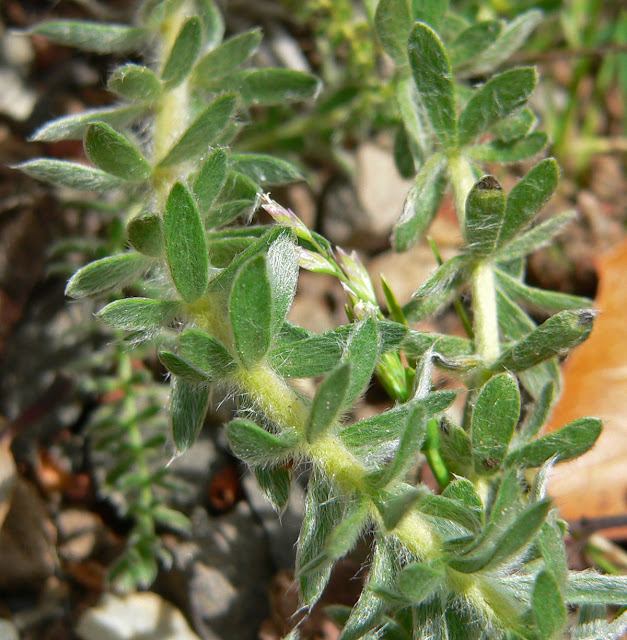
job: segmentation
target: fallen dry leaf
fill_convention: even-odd
[[[563,368],[564,380],[563,392],[550,420],[548,430],[553,430],[574,419],[585,416],[596,416],[604,419],[604,429],[595,447],[583,457],[555,467],[549,486],[549,493],[556,501],[567,520],[613,516],[627,516],[627,283],[627,238],[611,252],[598,260],[599,286],[596,305],[600,312],[590,338],[568,357]]]

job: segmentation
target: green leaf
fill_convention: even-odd
[[[149,33],[147,30],[119,24],[103,24],[94,22],[82,21],[59,20],[57,21],[43,22],[30,29],[28,33],[42,36],[56,43],[81,49],[101,54],[118,53],[125,53],[142,49]]]
[[[11,167],[20,170],[32,177],[46,182],[71,188],[90,191],[115,189],[123,184],[120,179],[98,169],[75,162],[44,158],[37,158]]]
[[[164,526],[179,532],[191,534],[192,529],[192,523],[185,515],[175,509],[169,508],[164,505],[157,505],[152,511],[152,515],[155,521],[156,522]]]
[[[602,430],[602,421],[595,418],[580,418],[562,427],[512,451],[506,459],[506,464],[527,467],[538,467],[552,457],[556,457],[558,462],[572,459],[580,456],[587,452],[594,445]]]
[[[405,251],[419,241],[432,222],[439,208],[447,181],[446,170],[447,163],[444,155],[438,154],[433,157],[422,167],[409,191],[400,216],[395,225],[393,240],[395,251]]]
[[[202,214],[208,212],[220,193],[226,181],[228,166],[227,152],[223,149],[217,149],[205,160],[195,181],[194,186],[194,194],[199,209]]]
[[[438,31],[441,23],[448,10],[449,0],[410,0],[410,9],[413,22],[419,21],[431,26],[434,30]]]
[[[506,196],[496,178],[491,175],[487,175],[477,182],[472,188],[466,200],[465,231],[464,231],[466,242],[471,253],[477,256],[490,256],[497,246],[500,233],[504,222],[506,203]]]
[[[108,80],[107,88],[118,95],[131,101],[144,101],[151,103],[155,101],[160,97],[162,90],[161,80],[147,67],[135,64],[126,64],[114,70]]]
[[[168,197],[163,218],[163,229],[165,245],[165,251],[171,276],[177,291],[186,302],[193,302],[205,293],[208,282],[208,246],[202,220],[193,197],[185,185],[178,181],[172,188]]]
[[[466,153],[469,157],[478,162],[485,163],[513,163],[522,161],[538,154],[545,148],[548,143],[548,137],[545,133],[537,132],[524,137],[508,141],[495,140],[483,144],[471,146],[467,148]]]
[[[423,514],[454,522],[469,530],[470,532],[477,533],[481,527],[481,520],[475,511],[452,499],[441,495],[428,494],[418,503],[417,508]]]
[[[497,286],[511,299],[520,304],[545,313],[554,313],[568,309],[573,310],[591,307],[593,303],[592,299],[532,287],[511,276],[504,271],[496,269]]]
[[[627,605],[627,576],[623,575],[612,576],[598,574],[592,571],[571,571],[565,592],[565,599],[568,604],[598,604],[613,604],[621,606]]]
[[[553,575],[547,571],[541,571],[536,578],[532,598],[532,608],[534,620],[542,638],[547,640],[558,637],[566,625],[567,619],[567,611],[558,585]]]
[[[240,360],[245,367],[250,368],[262,360],[268,351],[272,340],[273,318],[274,314],[272,290],[268,276],[265,257],[260,255],[248,262],[240,269],[233,284],[229,302],[229,312],[236,346]]]
[[[351,362],[350,379],[348,387],[341,406],[342,409],[350,409],[369,384],[379,358],[379,340],[377,324],[373,318],[367,318],[366,320],[356,325],[349,338],[344,356],[345,360]]]
[[[442,496],[452,499],[462,504],[475,513],[482,522],[483,518],[483,503],[475,488],[474,484],[466,478],[460,477],[449,483],[442,493]]]
[[[211,81],[230,72],[246,61],[258,49],[262,36],[261,28],[255,29],[239,34],[227,40],[201,57],[196,64],[194,71],[194,80],[202,86],[206,80]]]
[[[553,574],[561,590],[565,588],[568,581],[569,572],[564,535],[558,524],[550,516],[543,526],[538,537],[538,545],[543,556],[546,568]]]
[[[502,247],[495,254],[495,260],[502,261],[510,261],[527,256],[529,254],[551,243],[554,237],[559,234],[566,225],[571,222],[576,215],[576,211],[566,211],[551,218],[528,231],[518,236]]]
[[[549,158],[534,166],[512,190],[508,196],[505,217],[505,223],[501,231],[498,246],[502,246],[530,224],[537,214],[544,206],[556,190],[559,179],[559,168],[555,159]]]
[[[414,153],[412,150],[412,145],[404,125],[401,123],[398,128],[395,136],[394,143],[393,154],[396,167],[402,178],[409,179],[414,178],[417,170],[417,165],[414,158]]]
[[[452,423],[445,419],[441,421],[440,436],[440,454],[447,468],[452,472],[458,475],[469,475],[473,467],[472,448],[470,437],[461,427]]]
[[[283,512],[287,506],[289,500],[291,483],[291,472],[287,467],[283,466],[277,467],[256,467],[254,470],[255,475],[263,491],[274,507],[279,513]]]
[[[269,246],[267,259],[268,277],[272,291],[272,296],[274,307],[274,320],[272,328],[273,335],[281,330],[296,294],[296,286],[298,282],[298,252],[295,240],[291,232],[286,230]]]
[[[449,48],[451,63],[457,77],[465,77],[465,72],[471,71],[473,59],[490,45],[500,35],[502,28],[502,22],[495,20],[487,20],[474,23],[459,34]]]
[[[55,119],[39,128],[31,137],[30,141],[47,142],[53,142],[68,139],[82,139],[89,125],[95,122],[103,122],[115,127],[125,126],[136,120],[143,115],[147,107],[143,105],[117,106],[89,110]]]
[[[144,298],[128,298],[110,303],[96,315],[108,325],[115,329],[130,331],[154,330],[168,325],[180,310],[180,304],[176,302],[163,301]]]
[[[248,262],[254,257],[258,255],[266,254],[272,244],[279,238],[285,234],[285,229],[276,226],[272,226],[245,250],[236,256],[225,269],[218,273],[211,281],[209,285],[209,291],[217,293],[221,295],[232,288],[232,285],[241,267]],[[255,227],[249,227],[249,232]]]
[[[375,504],[381,515],[385,527],[388,532],[393,531],[408,513],[415,508],[416,503],[424,497],[426,492],[424,488],[407,487],[407,488],[397,495],[392,495],[386,492],[381,492],[381,499],[375,499]]]
[[[169,351],[159,351],[159,359],[168,371],[179,378],[196,383],[203,383],[208,381],[208,376],[203,372],[197,369],[188,362],[179,356]]]
[[[508,446],[518,422],[521,406],[521,399],[516,378],[507,374],[501,374],[491,378],[482,388],[476,401],[472,417],[472,438],[474,465],[477,473],[492,473],[500,468],[507,452]]]
[[[409,415],[418,404],[423,406],[428,418],[438,415],[447,409],[455,399],[457,393],[450,391],[436,391],[424,398],[411,401],[375,416],[345,427],[339,434],[344,444],[356,453],[367,456],[372,456],[381,449],[383,459],[389,457],[391,444],[402,436]]]
[[[314,398],[308,422],[305,429],[305,435],[307,442],[311,444],[315,439],[326,431],[337,419],[341,411],[343,401],[349,386],[351,367],[350,362],[345,362],[336,367],[325,379],[320,386]]]
[[[288,183],[303,180],[303,176],[296,166],[285,160],[268,155],[256,153],[235,153],[231,155],[231,167],[232,169],[245,175],[259,185],[268,186]]]
[[[492,77],[488,82],[475,91],[463,110],[459,119],[459,146],[465,146],[473,141],[497,122],[524,106],[537,83],[537,71],[531,67],[519,67]]]
[[[144,273],[152,262],[140,254],[132,252],[112,256],[95,261],[78,270],[68,282],[65,293],[69,296],[75,298],[81,298],[109,293],[131,284]]]
[[[431,597],[439,588],[442,584],[445,577],[443,568],[439,567],[435,567],[421,563],[416,562],[408,565],[398,574],[397,583],[398,588],[403,595],[416,604],[421,602]]]
[[[416,322],[435,313],[448,304],[456,294],[458,289],[462,284],[462,275],[467,265],[466,256],[460,255],[454,257],[446,262],[431,276],[421,286],[413,295],[411,300],[403,307],[403,312],[409,322]]]
[[[314,472],[309,482],[305,507],[305,512],[298,542],[296,567],[302,599],[307,606],[312,607],[319,599],[328,581],[332,568],[331,564],[326,564],[316,569],[304,573],[302,569],[323,552],[334,525],[342,518],[342,507],[332,486],[322,477]]]
[[[187,330],[182,333],[179,340],[179,345],[182,356],[207,375],[209,379],[217,381],[225,378],[237,371],[237,364],[224,346],[217,340],[211,336],[199,330]]]
[[[224,35],[225,29],[224,19],[220,10],[213,0],[196,0],[195,3],[198,14],[201,20],[204,33],[205,45],[208,49],[212,49],[221,43]]]
[[[464,555],[460,555],[451,559],[448,564],[454,569],[464,573],[473,573],[481,570],[486,571],[495,568],[504,563],[511,562],[523,553],[532,541],[542,526],[551,508],[550,501],[540,501],[525,508],[508,528],[499,535],[498,528],[491,529],[496,535],[487,536],[473,549]]]
[[[269,356],[272,367],[282,376],[288,378],[297,378],[314,377],[326,374],[334,368],[342,357],[342,344],[339,344],[334,336],[328,336],[324,334],[314,336],[270,350]]]
[[[393,459],[383,470],[378,470],[366,478],[373,487],[385,487],[397,479],[401,479],[416,462],[421,452],[421,448],[426,436],[427,412],[423,404],[418,403],[411,411],[407,417],[401,437]]]
[[[456,336],[452,336],[428,332],[422,332],[410,329],[404,338],[401,347],[409,358],[420,359],[425,353],[431,349],[434,354],[439,354],[448,358],[457,358],[473,354],[473,346],[469,339]]]
[[[368,503],[364,497],[361,500],[357,500],[350,504],[345,511],[340,522],[335,527],[329,536],[325,546],[324,554],[330,561],[335,561],[346,555],[354,547],[364,528],[368,517]]]
[[[166,155],[159,163],[159,167],[169,167],[197,157],[208,151],[210,146],[218,137],[231,118],[235,109],[235,97],[232,93],[220,96],[209,105],[183,134]]]
[[[367,581],[355,606],[350,610],[350,614],[344,624],[342,631],[338,640],[360,640],[368,637],[367,634],[378,625],[386,606],[385,601],[373,591],[373,587],[387,584],[396,572],[396,548],[384,538],[380,536],[376,543],[368,574]]]
[[[445,149],[450,149],[455,147],[457,143],[457,121],[455,93],[452,70],[445,48],[435,31],[425,24],[420,22],[415,24],[409,37],[408,49],[411,68],[420,99],[430,123]]]
[[[532,132],[537,123],[537,117],[530,108],[526,107],[521,109],[493,125],[491,129],[496,138],[503,142],[511,142],[518,139],[526,137]]]
[[[219,84],[239,93],[242,101],[248,105],[259,105],[263,106],[281,104],[287,102],[307,100],[314,97],[318,94],[321,85],[319,79],[311,74],[305,72],[289,69],[273,69],[269,68],[249,71],[238,71],[219,80]]]
[[[133,218],[127,224],[127,236],[132,247],[141,253],[151,257],[162,257],[164,247],[163,234],[160,217],[150,213],[144,212]]]
[[[375,15],[375,26],[377,34],[385,51],[391,56],[397,66],[401,67],[407,64],[407,42],[413,21],[408,4],[405,0],[379,0]]]
[[[567,310],[554,315],[517,343],[504,352],[494,366],[495,369],[504,368],[514,372],[523,371],[553,357],[566,353],[587,339],[592,330],[595,310],[584,310],[575,311]]]
[[[270,462],[276,463],[280,457],[286,457],[297,442],[297,436],[292,432],[285,432],[278,436],[269,432],[252,422],[242,419],[236,419],[228,423],[226,429],[226,435],[233,453],[248,464],[266,464]]]
[[[141,153],[127,138],[105,123],[95,123],[88,126],[84,144],[86,153],[93,163],[106,172],[128,181],[143,181],[149,178],[152,172],[151,166]]]
[[[171,50],[162,70],[161,77],[167,88],[171,89],[181,84],[188,75],[193,66],[200,51],[202,41],[201,24],[198,17],[194,16],[187,19],[183,24],[172,46]]]
[[[170,416],[172,428],[173,439],[178,452],[182,453],[194,444],[203,425],[209,401],[209,386],[195,383],[175,376],[173,379],[170,406]]]
[[[529,36],[542,19],[543,13],[537,9],[533,9],[522,14],[505,26],[500,35],[493,43],[473,59],[472,72],[474,76],[488,75],[509,59],[511,55],[527,42]]]

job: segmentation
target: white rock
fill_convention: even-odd
[[[76,629],[77,635],[83,640],[200,640],[198,636],[191,630],[183,615],[178,609],[155,593],[145,592],[132,594],[122,597],[106,594],[99,605],[89,609],[80,617]]]

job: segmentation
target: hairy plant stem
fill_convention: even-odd
[[[494,363],[500,355],[495,277],[492,263],[487,260],[479,260],[472,269],[471,280],[473,315],[473,329],[475,349],[487,368]],[[475,178],[470,163],[459,154],[453,154],[449,159],[449,171],[453,187],[455,207],[461,228],[464,229],[466,199],[475,182]]]
[[[283,429],[292,429],[304,436],[308,413],[306,401],[302,398],[279,376],[264,363],[250,370],[240,369],[233,379],[240,391],[248,395],[264,414]],[[298,454],[304,460],[312,462],[319,468],[346,494],[368,496],[366,481],[367,470],[362,464],[335,435],[328,434],[319,438],[312,444],[307,444],[303,436]],[[409,513],[390,534],[396,537],[416,556],[425,559],[433,559],[439,555],[440,541],[427,522],[418,513]],[[369,500],[369,516],[383,528],[382,519],[373,501]]]
[[[189,91],[187,78],[177,87],[164,93],[158,103],[155,114],[153,134],[153,148],[155,163],[163,159],[173,143],[180,134],[188,126],[189,112]],[[159,56],[159,66],[163,66],[167,58],[185,18],[185,5],[163,23],[161,29],[161,50]],[[178,178],[176,167],[156,168],[153,180],[159,207],[162,208],[172,185]]]

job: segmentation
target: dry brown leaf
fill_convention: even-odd
[[[598,260],[599,286],[596,305],[600,312],[590,338],[567,359],[563,368],[564,380],[563,392],[550,420],[548,430],[553,430],[574,419],[585,416],[596,416],[604,419],[604,429],[595,447],[583,457],[555,467],[549,486],[549,492],[561,509],[563,517],[569,520],[627,515],[627,238],[611,252]]]

